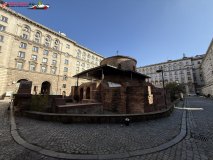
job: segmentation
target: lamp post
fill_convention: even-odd
[[[166,108],[167,108],[166,95],[165,94],[164,81],[163,73],[163,69],[160,69],[155,72],[159,73],[162,72],[163,85],[164,91],[164,95]]]

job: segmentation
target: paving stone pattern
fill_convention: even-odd
[[[187,97],[187,135],[182,141],[175,145],[165,150],[151,154],[149,154],[142,156],[138,156],[124,159],[127,160],[181,160],[213,160],[213,100],[197,97]],[[202,141],[197,139],[199,138],[193,138],[194,132],[196,135],[195,137],[200,135],[208,138],[208,141]],[[201,108],[204,110],[199,110],[197,109]]]
[[[45,127],[43,122],[26,119],[20,117],[16,119],[18,124],[19,129],[27,130],[26,129],[27,127],[29,131],[22,137],[33,137],[32,141],[36,142],[38,139],[37,146],[39,141],[41,142],[39,137],[33,135],[41,132],[41,137],[45,137],[45,133],[40,131],[46,129],[50,141],[47,146],[52,146],[52,150],[60,148],[55,145],[55,143],[60,145],[60,140],[66,144],[72,143],[71,146],[78,140],[82,142],[86,142],[79,150],[85,147],[87,145],[92,146],[94,138],[92,140],[88,137],[95,136],[97,144],[101,139],[96,135],[99,133],[106,137],[110,136],[111,140],[118,141],[117,143],[114,142],[111,144],[139,144],[143,139],[144,146],[153,146],[147,143],[152,140],[154,144],[158,144],[158,139],[156,138],[150,140],[150,133],[144,132],[140,127],[146,128],[146,131],[156,129],[159,133],[154,136],[160,138],[160,141],[163,141],[161,130],[165,131],[164,127],[160,130],[158,126],[164,126],[164,120],[170,121],[169,125],[172,127],[174,124],[170,117],[179,118],[174,116],[183,110],[176,108],[171,116],[169,117],[154,121],[143,122],[135,124],[131,124],[131,125],[128,129],[126,126],[120,127],[120,125],[103,125],[102,127],[99,125],[88,125],[91,127],[85,127],[85,125],[66,125],[58,123],[54,123],[57,128],[53,128],[52,124],[47,122],[46,123]],[[194,97],[188,97],[187,100],[187,135],[182,141],[171,147],[162,151],[150,154],[128,158],[124,160],[139,160],[143,159],[148,160],[213,160],[213,115],[212,117],[213,109],[213,101],[209,99]],[[15,159],[22,160],[47,159],[56,160],[56,158],[49,157],[29,150],[17,144],[13,139],[10,133],[10,116],[7,110],[8,105],[8,101],[0,101],[0,160]],[[132,136],[127,137],[128,142],[124,140],[124,142],[120,143],[120,138],[115,136],[122,131],[127,133],[122,135],[123,139],[130,131],[131,126],[132,132],[131,134],[137,131],[136,137]],[[208,141],[202,141],[198,139],[199,136],[208,138]],[[102,151],[102,141],[97,145]],[[83,132],[88,132],[87,139],[83,136],[87,135]],[[139,140],[138,136],[141,137],[140,141],[136,143],[136,140]],[[110,146],[110,142],[103,141]],[[33,128],[37,126],[37,131]],[[55,134],[59,134],[57,139]],[[52,134],[55,138],[51,139]],[[76,131],[75,131],[76,128],[81,128]],[[78,133],[77,131],[80,131],[84,133]],[[75,134],[80,136],[72,136]],[[204,109],[202,111],[198,108]],[[103,132],[104,128],[106,133]],[[171,133],[172,129],[170,129],[170,134]],[[180,121],[178,118],[176,121]],[[69,126],[73,126],[70,129]],[[84,131],[83,128],[87,128]],[[60,132],[57,130],[63,130]],[[111,130],[114,130],[113,134]],[[62,144],[60,147],[63,148]],[[67,139],[66,137],[71,137]],[[83,141],[81,139],[82,136]]]
[[[0,103],[0,160],[41,160],[39,159],[48,160],[56,160],[58,159],[42,155],[27,149],[21,146],[14,141],[11,135],[10,130],[10,111],[7,110],[9,102],[10,101],[1,100]]]
[[[100,154],[98,155],[107,154],[126,153],[131,151],[140,150],[146,149],[158,146],[173,139],[177,135],[179,134],[182,115],[183,110],[178,109],[174,109],[174,111],[169,117],[161,119],[137,123],[133,123],[128,126],[123,125],[119,124],[66,124],[40,121],[36,120],[29,119],[22,117],[17,117],[16,122],[20,136],[26,141],[31,144],[50,150],[63,153],[76,154]],[[183,106],[182,101],[180,104],[181,108]]]

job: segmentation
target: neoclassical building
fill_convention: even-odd
[[[173,60],[169,60],[166,62],[151,65],[140,67],[137,68],[137,71],[143,74],[150,76],[152,78],[146,79],[154,85],[159,88],[163,88],[163,84],[162,73],[156,73],[156,69],[157,70],[162,68],[164,72],[163,76],[165,81],[165,85],[170,82],[175,82],[184,84],[184,85],[186,89],[186,94],[201,93],[201,88],[205,85],[203,77],[203,72],[201,66],[202,60],[204,56],[205,55],[198,55],[194,57],[186,57],[185,54],[184,54],[182,59]]]
[[[211,94],[209,95],[213,96],[213,38],[207,50],[204,59],[203,57],[203,61],[201,65],[201,66],[203,70],[205,85],[206,86],[202,87],[202,93],[206,95]]]
[[[32,94],[37,86],[39,92],[43,93],[45,90],[50,94],[60,94],[64,91],[69,95],[71,91],[71,86],[75,86],[77,80],[72,76],[83,71],[100,65],[100,61],[104,59],[105,57],[78,44],[73,40],[69,38],[63,33],[57,32],[24,16],[5,6],[3,9],[0,5],[0,83],[1,81],[0,90],[0,96],[6,92],[8,93],[16,90],[21,80],[32,81]],[[86,81],[79,79],[80,84]]]

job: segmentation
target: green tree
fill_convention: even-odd
[[[169,83],[165,86],[165,90],[166,89],[169,91],[171,98],[172,101],[176,100],[178,97],[178,95],[181,99],[181,93],[185,93],[185,86],[183,84],[179,84],[175,82],[171,82]]]
[[[33,94],[32,97],[32,102],[31,100],[30,110],[34,111],[38,111],[40,112],[45,111],[47,102],[48,102],[48,97],[47,93],[44,93],[43,97],[41,94],[37,95],[36,91],[34,96]]]

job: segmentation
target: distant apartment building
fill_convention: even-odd
[[[204,77],[205,85],[206,86],[202,87],[202,93],[206,95],[211,94],[209,95],[213,96],[213,40],[212,40],[208,48],[201,64],[201,65],[203,72]]]
[[[68,37],[63,33],[57,32],[24,16],[5,6],[4,8],[0,6],[0,83],[1,81],[0,90],[0,96],[6,92],[14,92],[19,85],[19,81],[32,81],[32,93],[34,93],[34,89],[38,88],[38,92],[42,93],[47,91],[50,94],[60,94],[64,91],[68,95],[71,91],[71,86],[76,85],[77,79],[71,76],[83,71],[100,65],[100,61],[104,59],[105,57],[80,45],[76,42]],[[80,79],[78,84],[80,84],[86,81]]]
[[[166,62],[139,67],[138,66],[137,71],[143,74],[150,76],[152,78],[148,78],[147,80],[157,87],[162,88],[163,84],[162,73],[155,72],[159,69],[163,69],[163,74],[165,85],[169,83],[170,82],[175,82],[180,83],[184,85],[186,90],[186,94],[200,93],[201,89],[204,85],[203,72],[201,68],[202,58],[203,60],[204,55],[198,55],[194,57],[186,57],[184,53],[184,55],[182,59],[173,60],[169,60]]]

